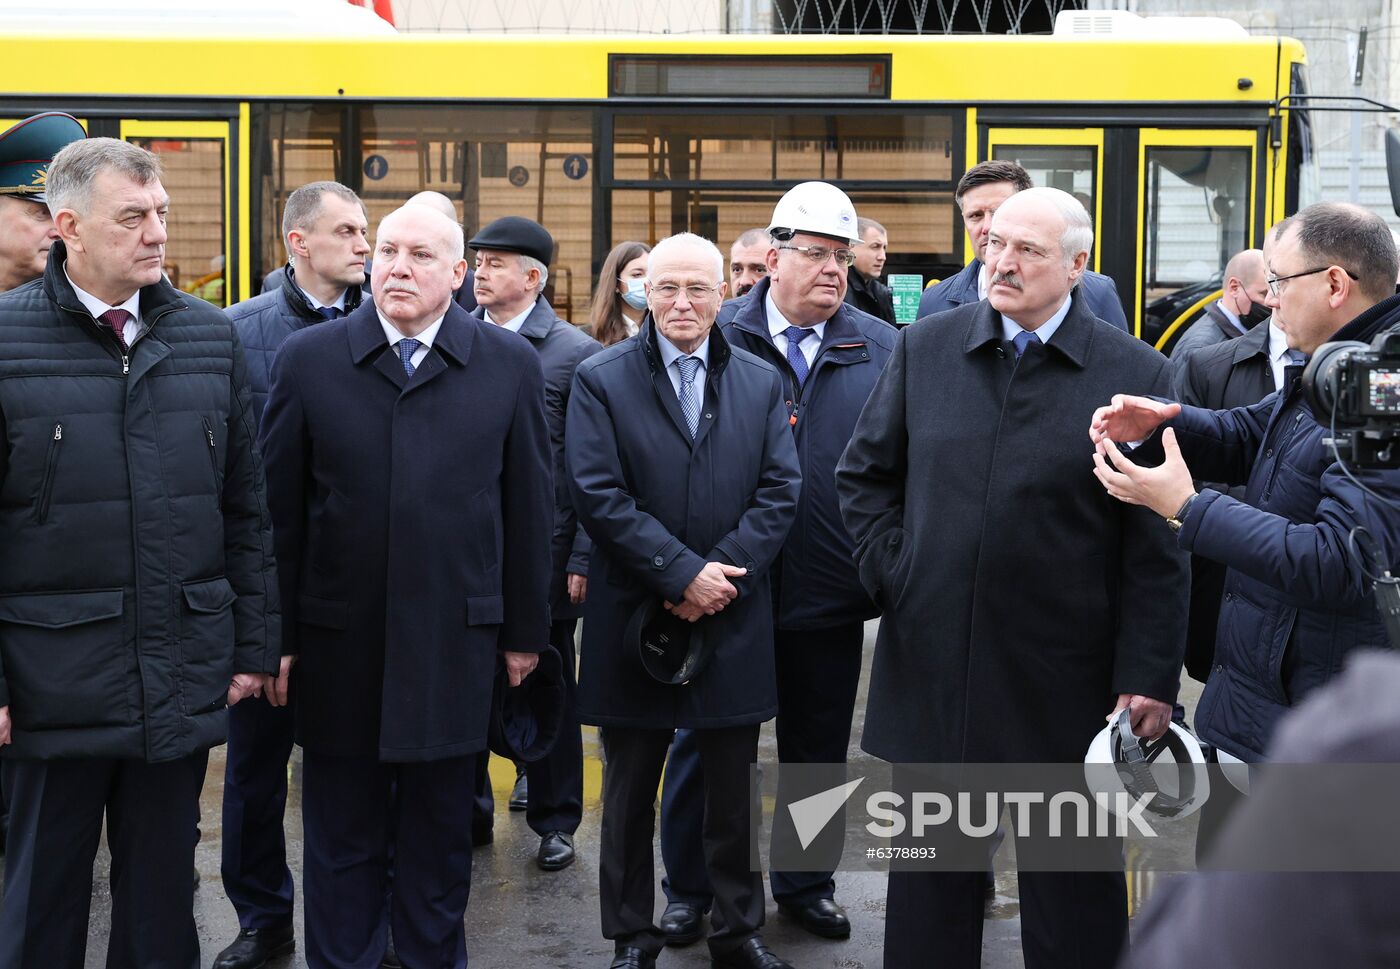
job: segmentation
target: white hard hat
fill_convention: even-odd
[[[1130,711],[1125,708],[1092,742],[1085,756],[1085,777],[1091,791],[1109,794],[1124,792],[1136,799],[1151,793],[1154,797],[1142,810],[1164,818],[1183,818],[1199,809],[1209,795],[1209,780],[1204,753],[1195,737],[1173,721],[1161,739],[1150,743],[1132,734]],[[1170,751],[1169,763],[1163,763],[1160,754]],[[1111,797],[1107,806],[1114,810]]]
[[[795,233],[806,232],[846,240],[852,245],[860,243],[856,211],[849,197],[840,189],[826,182],[810,181],[796,185],[781,198],[775,207],[768,230],[771,237],[779,241],[790,240]]]

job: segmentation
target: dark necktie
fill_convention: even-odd
[[[1023,330],[1013,338],[1016,358],[1019,360],[1024,353],[1027,347],[1031,342],[1040,343],[1040,339],[1035,332]]]
[[[97,318],[113,332],[124,351],[128,349],[124,334],[124,328],[131,315],[126,309],[110,309]]]
[[[1304,366],[1307,361],[1307,356],[1301,350],[1290,348],[1284,351],[1287,359],[1286,366]]]
[[[412,376],[417,369],[412,362],[413,355],[422,345],[420,340],[409,338],[404,338],[399,341],[397,345],[402,364],[407,375]]]
[[[345,315],[343,310],[337,307],[325,306],[317,307],[317,311],[326,321],[337,319]]]
[[[787,347],[786,356],[795,373],[799,388],[804,384],[809,372],[809,367],[800,345],[803,340],[816,334],[809,328],[794,326],[789,326],[782,332],[787,340]]]

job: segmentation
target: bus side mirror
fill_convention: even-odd
[[[1386,166],[1391,199],[1393,207],[1400,216],[1400,131],[1394,128],[1387,128],[1385,135],[1385,146]]]

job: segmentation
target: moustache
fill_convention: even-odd
[[[414,295],[421,295],[420,291],[415,285],[407,283],[386,283],[381,290],[386,294],[392,292],[402,292]]]
[[[1022,291],[1023,287],[1019,279],[1015,277],[1014,273],[995,273],[989,285],[1004,284],[1018,291]]]

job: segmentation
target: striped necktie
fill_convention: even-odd
[[[675,362],[680,378],[679,402],[689,428],[692,439],[697,435],[700,410],[699,400],[694,381],[701,363],[698,358],[691,356],[681,356]]]

